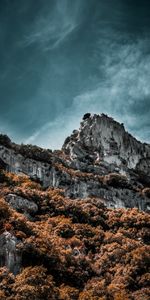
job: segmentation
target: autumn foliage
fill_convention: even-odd
[[[148,214],[136,209],[107,209],[103,204],[100,199],[91,198],[83,200],[72,200],[64,197],[63,190],[50,188],[46,190],[39,184],[32,181],[26,176],[19,176],[3,172],[3,178],[0,185],[0,230],[1,234],[5,230],[11,231],[17,238],[19,242],[18,246],[22,255],[22,265],[19,273],[15,276],[4,267],[0,268],[0,299],[3,300],[51,300],[55,299],[66,300],[131,300],[146,300],[150,299],[150,293],[149,289],[150,281],[149,269],[150,257],[149,235],[150,223],[150,218]],[[35,216],[31,219],[15,210],[6,203],[6,196],[10,193],[24,197],[30,201],[34,201],[38,206],[38,210]],[[119,181],[120,184],[125,184],[127,178],[122,178],[112,175],[104,179],[111,184],[115,184]]]

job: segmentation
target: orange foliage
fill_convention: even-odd
[[[148,288],[150,283],[149,270],[148,271],[150,254],[149,239],[150,216],[146,213],[133,209],[108,209],[101,203],[100,199],[91,198],[82,200],[72,200],[65,198],[63,190],[50,188],[44,191],[39,184],[32,182],[27,176],[19,176],[6,173],[9,184],[1,186],[1,194],[4,197],[0,199],[0,217],[1,233],[4,229],[12,231],[19,241],[19,248],[22,254],[22,268],[16,277],[9,273],[7,269],[0,268],[0,299],[6,300],[19,300],[32,299],[36,300],[53,299],[67,300],[71,299],[88,300],[148,300],[149,296]],[[9,193],[14,193],[32,201],[38,204],[38,210],[33,219],[28,219],[28,217],[11,209],[5,200],[5,196]]]

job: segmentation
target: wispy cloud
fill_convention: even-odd
[[[24,46],[29,46],[33,44],[37,44],[42,47],[44,51],[55,49],[57,47],[77,28],[80,23],[81,19],[79,18],[81,10],[80,9],[82,5],[79,0],[78,0],[70,5],[69,0],[62,0],[64,1],[55,0],[55,4],[52,8],[47,5],[47,8],[45,12],[42,11],[42,13],[39,17],[38,15],[37,18],[33,24],[32,28],[31,33],[25,36],[23,43]]]
[[[92,112],[104,112],[113,116],[127,125],[125,126],[138,137],[149,142],[150,138],[148,128],[150,125],[150,84],[149,86],[150,78],[150,54],[144,53],[147,46],[148,40],[144,39],[133,43],[128,42],[128,44],[124,45],[112,43],[108,48],[105,44],[102,58],[103,62],[100,66],[104,70],[103,79],[102,78],[92,91],[88,91],[78,96],[74,100],[73,109],[76,109],[85,113],[85,108]]]

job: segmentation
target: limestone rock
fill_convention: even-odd
[[[21,261],[21,255],[17,249],[17,245],[19,242],[15,236],[11,233],[7,231],[4,231],[0,236],[0,267],[6,266],[9,270],[11,272],[15,274],[15,275],[19,272]]]
[[[135,139],[135,138],[125,131],[124,125],[117,122],[111,118],[106,115],[102,114],[103,115],[91,115],[86,118],[82,121],[78,132],[72,134],[70,138],[66,140],[63,146],[63,150],[67,152],[70,156],[72,160],[76,159],[84,161],[89,160],[93,162],[93,164],[99,164],[103,161],[125,170],[128,168],[130,169],[134,169],[138,166],[139,169],[143,168],[143,164],[140,162],[144,160],[146,167],[146,172],[150,173],[150,164],[146,165],[146,161],[150,159],[150,145],[146,144],[143,144]]]
[[[27,215],[30,214],[28,215],[34,216],[37,211],[38,211],[38,207],[36,203],[32,201],[29,201],[29,200],[15,194],[8,194],[6,197],[7,202],[16,210],[19,212],[23,213]]]

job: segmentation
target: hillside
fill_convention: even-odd
[[[67,138],[61,150],[52,151],[29,145],[17,145],[11,142],[7,136],[0,135],[0,300],[7,300],[49,300],[53,299],[66,300],[148,300],[150,296],[149,286],[150,282],[149,270],[150,264],[150,247],[149,242],[150,218],[149,214],[150,206],[150,145],[143,144],[126,132],[123,125],[104,115],[94,115],[86,114],[83,118],[79,130],[75,130],[71,136]]]

